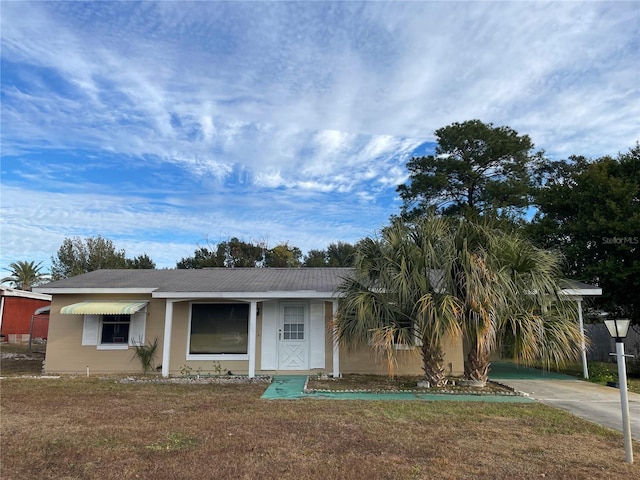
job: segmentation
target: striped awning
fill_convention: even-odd
[[[148,303],[148,301],[86,301],[69,305],[61,308],[60,314],[101,314],[106,315],[129,314],[133,314],[144,308]]]

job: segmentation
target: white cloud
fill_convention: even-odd
[[[433,131],[450,123],[475,118],[515,128],[552,156],[614,154],[635,144],[640,130],[640,47],[636,39],[640,13],[633,2],[271,2],[267,3],[221,2],[2,2],[1,34],[3,67],[2,102],[3,207],[3,252],[41,251],[38,241],[22,240],[33,229],[51,252],[66,235],[112,234],[133,246],[149,231],[164,237],[148,244],[160,255],[160,243],[170,241],[176,253],[183,243],[166,240],[166,232],[183,230],[189,241],[212,234],[211,223],[230,235],[266,235],[317,248],[337,235],[360,237],[398,208],[391,199],[396,186],[406,180],[405,162],[422,142],[433,140]],[[137,195],[108,192],[110,183],[118,173],[118,187],[138,183]],[[153,169],[153,187],[147,178],[125,179],[127,172]],[[164,206],[148,206],[159,195]],[[15,198],[3,193],[14,187]]]

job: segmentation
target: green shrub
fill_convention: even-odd
[[[617,373],[617,364],[608,364],[600,362],[593,362],[588,365],[589,376],[589,380],[594,382],[601,383],[617,381],[618,376]]]
[[[153,359],[157,350],[158,344],[158,340],[156,337],[153,342],[151,342],[147,345],[143,343],[137,344],[133,341],[133,346],[135,350],[134,357],[139,359],[142,365],[143,371],[145,373],[147,373],[154,368]]]

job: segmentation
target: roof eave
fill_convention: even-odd
[[[2,297],[17,297],[31,299],[36,300],[51,301],[51,296],[46,294],[47,292],[36,291],[36,286],[30,291],[15,289],[6,287],[2,287]]]
[[[332,300],[338,298],[339,296],[331,292],[305,291],[291,291],[243,292],[162,292],[152,292],[152,298],[176,299],[191,298],[207,298],[240,299],[257,299],[261,300],[282,299],[286,298],[291,299],[319,299]]]
[[[52,295],[65,294],[152,294],[157,288],[146,288],[134,287],[130,288],[114,287],[88,287],[48,288],[45,287],[37,289],[39,293],[44,293]]]
[[[569,296],[602,296],[602,288],[591,288],[587,289],[573,288],[565,289],[561,290],[561,294]]]

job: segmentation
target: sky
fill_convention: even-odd
[[[640,138],[640,2],[504,2],[473,1],[461,2],[45,2],[1,1],[0,6],[1,129],[0,268],[18,260],[42,262],[46,269],[65,238],[103,235],[131,257],[147,253],[160,268],[172,267],[199,247],[236,237],[249,242],[266,242],[270,247],[286,242],[306,252],[340,241],[353,243],[380,230],[402,206],[395,187],[408,179],[406,164],[411,157],[433,153],[436,129],[475,118],[529,135],[537,148],[556,160],[577,154],[593,158],[628,151]]]

